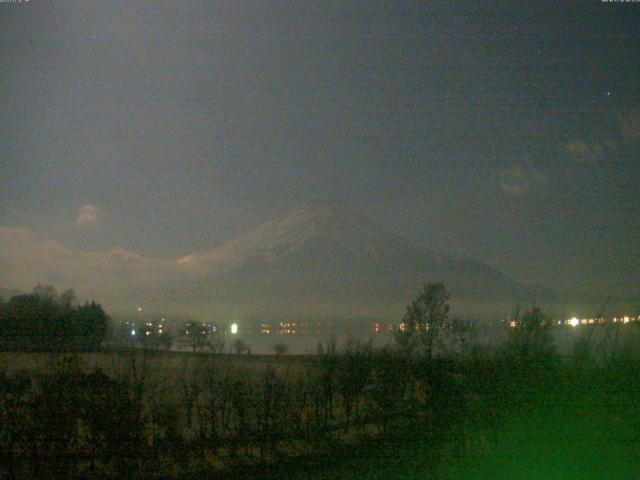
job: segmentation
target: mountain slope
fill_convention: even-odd
[[[283,317],[328,316],[338,318],[399,316],[424,282],[443,282],[450,291],[453,302],[468,302],[472,314],[480,302],[491,306],[544,301],[550,297],[550,291],[521,284],[482,262],[437,254],[416,246],[366,219],[353,210],[336,204],[308,203],[208,251],[198,252],[172,260],[154,259],[121,249],[93,252],[74,250],[23,229],[0,228],[0,270],[3,286],[29,290],[37,283],[49,283],[60,289],[75,288],[82,298],[97,298],[107,305],[131,311],[134,305],[145,304],[166,312],[194,313],[200,315],[276,316]]]
[[[276,299],[288,298],[303,302],[363,302],[370,299],[378,303],[397,303],[403,301],[425,281],[441,281],[450,289],[453,298],[472,300],[526,301],[550,294],[542,290],[524,285],[481,262],[439,255],[420,248],[370,222],[350,209],[330,204],[305,204],[279,219],[266,223],[227,243],[208,252],[191,255],[180,260],[182,266],[197,272],[198,281],[191,288],[217,298],[242,298],[265,302]]]

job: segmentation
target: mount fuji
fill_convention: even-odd
[[[549,300],[554,295],[552,291],[541,287],[522,284],[484,263],[474,260],[438,254],[415,245],[370,221],[351,208],[335,203],[304,203],[281,217],[261,225],[212,250],[188,255],[177,260],[180,267],[190,272],[191,283],[181,291],[200,303],[206,297],[224,302],[249,303],[266,313],[277,309],[283,317],[290,308],[298,315],[348,314],[365,316],[394,311],[411,300],[423,282],[443,282],[454,300],[467,304],[497,302],[512,305]]]
[[[500,315],[520,304],[551,300],[555,293],[542,287],[525,285],[480,261],[438,254],[416,245],[370,221],[351,208],[336,203],[306,203],[223,244],[174,259],[156,259],[118,248],[108,251],[89,252],[73,250],[54,241],[41,238],[24,229],[0,228],[0,256],[5,286],[26,290],[38,283],[49,283],[60,288],[75,288],[80,295],[90,296],[118,309],[131,309],[133,305],[143,303],[166,312],[177,312],[202,316],[232,315],[244,318],[373,318],[398,318],[424,282],[442,282],[451,293],[452,307],[463,307],[460,312],[477,315],[483,309],[493,313],[500,304]]]

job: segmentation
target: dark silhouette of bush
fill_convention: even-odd
[[[75,305],[75,296],[71,290],[58,296],[52,287],[45,287],[38,285],[32,294],[12,297],[0,310],[0,349],[12,351],[94,351],[98,349],[106,333],[108,318],[101,306],[95,302],[87,303],[81,306]]]
[[[288,349],[288,345],[284,343],[277,343],[272,346],[272,348],[276,355],[280,356],[285,354],[286,353]]]

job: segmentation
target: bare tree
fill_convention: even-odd
[[[209,328],[203,323],[194,321],[184,322],[183,327],[180,332],[187,345],[192,349],[193,353],[200,351],[210,346]]]
[[[554,350],[553,338],[551,333],[552,323],[551,319],[544,314],[540,308],[535,307],[531,310],[527,311],[522,314],[517,309],[509,331],[509,344],[511,351],[518,358],[524,361],[537,361],[548,359]]]
[[[396,341],[403,350],[408,353],[414,353],[422,347],[428,358],[432,358],[434,348],[440,332],[447,320],[450,308],[448,303],[449,294],[443,284],[435,283],[424,285],[422,293],[407,308],[401,327],[396,330]]]
[[[465,359],[467,356],[470,341],[475,338],[477,339],[477,326],[475,322],[457,318],[453,318],[448,324],[448,329],[452,343],[454,344],[454,347],[458,349],[461,358]]]

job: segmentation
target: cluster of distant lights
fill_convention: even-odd
[[[574,317],[569,319],[565,321],[558,321],[558,324],[563,325],[561,324],[569,325],[573,327],[576,327],[580,325],[615,323],[628,324],[628,323],[640,321],[640,317],[620,316],[622,317],[613,317],[612,319],[598,318],[580,318]]]
[[[163,319],[162,317],[157,325],[157,328],[158,334],[163,334],[164,323],[166,320],[163,316]],[[134,328],[132,328],[130,332],[131,336],[136,336],[138,331]],[[151,322],[145,322],[145,326],[148,327],[153,327],[155,323]],[[146,336],[150,336],[152,333],[151,329],[147,328],[145,331]],[[138,311],[142,311],[142,307],[138,307]],[[128,321],[127,324],[129,324]]]
[[[619,317],[614,317],[610,319],[602,318],[581,318],[575,317],[565,320],[558,320],[557,323],[559,325],[567,325],[573,327],[577,327],[581,325],[606,324],[608,323],[625,324],[640,321],[640,316],[636,317],[624,316]],[[517,323],[516,321],[510,321],[510,327],[516,327]]]
[[[230,333],[234,335],[238,334],[239,328],[237,323],[232,323],[229,328]],[[163,333],[163,323],[167,320],[163,317],[160,321],[158,328],[158,333],[161,334]],[[130,330],[131,336],[136,336],[137,332],[135,328]],[[137,312],[140,313],[144,310],[140,305],[136,309]],[[152,327],[154,323],[150,322],[146,322],[146,327]],[[216,332],[216,325],[211,327],[212,332]],[[147,330],[146,333],[147,337],[153,333],[149,330]],[[186,334],[190,333],[187,330]]]
[[[305,324],[302,322],[280,322],[279,327],[275,328],[270,324],[263,323],[260,327],[260,333],[264,335],[271,335],[272,333],[281,334],[289,334],[293,335],[305,333]]]

